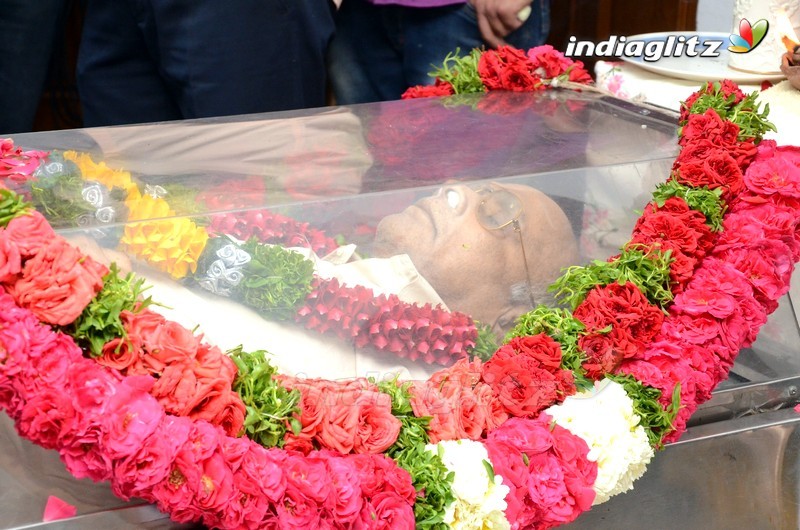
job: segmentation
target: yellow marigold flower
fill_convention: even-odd
[[[129,194],[133,189],[137,189],[137,185],[132,181],[131,174],[127,171],[113,169],[107,166],[105,162],[95,162],[89,154],[72,151],[67,151],[63,153],[65,158],[75,163],[79,168],[84,179],[101,183],[110,189],[115,187],[123,189]]]
[[[120,244],[130,253],[145,260],[153,266],[168,273],[174,278],[181,278],[196,271],[198,260],[208,240],[207,231],[187,218],[170,218],[175,214],[164,199],[141,194],[137,192],[129,194],[126,205],[129,209],[129,221],[142,221],[129,223],[126,227]]]
[[[198,260],[204,249],[208,240],[208,234],[204,227],[199,227],[187,218],[140,222],[127,225],[120,243],[128,252],[146,261],[153,266],[168,273],[174,278],[178,279],[196,271]]]

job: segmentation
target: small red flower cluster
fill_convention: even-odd
[[[325,280],[317,278],[304,306],[297,311],[296,320],[307,328],[323,334],[330,333],[344,340],[353,341],[358,349],[369,347],[415,361],[421,360],[429,364],[436,363],[448,366],[454,361],[465,357],[477,339],[477,330],[472,319],[463,313],[449,311],[427,304],[421,306],[404,302],[395,295],[375,295],[371,289],[361,286],[352,287],[340,284],[336,279]]]
[[[520,92],[530,92],[545,89],[549,86],[556,86],[559,81],[580,84],[588,84],[593,81],[581,61],[573,61],[549,45],[542,45],[525,51],[509,46],[501,46],[496,49],[482,51],[477,62],[477,73],[482,84],[482,91],[502,90]],[[414,86],[406,90],[401,97],[405,99],[454,95],[456,91],[452,83],[437,77],[432,86]],[[470,72],[455,72],[455,75],[470,75]]]

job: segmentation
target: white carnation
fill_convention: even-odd
[[[545,411],[554,418],[555,422],[586,441],[590,449],[588,458],[598,464],[598,474],[594,487],[596,494],[594,506],[606,501],[612,496],[632,489],[634,481],[643,475],[654,453],[644,429],[640,424],[640,417],[634,412],[634,404],[621,385],[610,380],[603,380],[592,390],[567,397],[562,404],[550,407]]]
[[[504,513],[507,506],[505,500],[510,488],[503,484],[501,475],[491,477],[487,468],[489,457],[485,447],[482,443],[464,439],[465,440],[442,441],[434,445],[428,445],[426,449],[440,456],[448,470],[454,472],[452,491],[456,500],[446,509],[444,522],[455,530],[481,530],[485,529],[510,530],[510,525]]]

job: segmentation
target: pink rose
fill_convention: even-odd
[[[17,244],[12,241],[5,229],[0,228],[0,283],[9,282],[22,270],[22,259]]]
[[[372,393],[368,400],[359,406],[359,414],[354,446],[354,451],[358,453],[364,452],[369,453],[382,453],[390,447],[396,441],[402,424],[392,413],[392,405],[390,396],[382,393]]]
[[[353,528],[357,530],[410,530],[416,527],[413,509],[410,503],[394,492],[384,491],[377,494],[364,504],[361,513],[360,518],[356,520]]]
[[[290,490],[296,490],[299,495],[319,505],[325,504],[332,491],[328,469],[324,459],[311,456],[293,455],[286,459],[283,465],[287,481],[287,495]]]
[[[154,435],[147,438],[137,452],[116,461],[113,472],[112,489],[116,495],[126,501],[134,497],[139,497],[151,502],[155,500],[152,495],[152,488],[161,481],[167,479],[174,460],[180,448],[187,442],[191,429],[191,421],[185,418],[165,415],[161,420]]]
[[[108,404],[107,415],[103,417],[103,426],[107,433],[107,438],[104,445],[110,457],[116,459],[125,457],[135,453],[141,448],[143,441],[155,431],[161,422],[164,411],[148,393],[154,381],[149,376],[133,376],[125,379],[117,387],[117,393],[112,396]]]
[[[89,422],[85,422],[85,427],[79,435],[73,436],[71,440],[59,449],[59,454],[67,470],[78,479],[88,478],[96,482],[107,481],[112,477],[112,459],[104,449],[102,443],[105,433],[100,423],[93,420]]]
[[[59,438],[62,432],[72,421],[75,415],[75,411],[70,399],[63,391],[55,388],[45,388],[40,392],[28,397],[27,401],[22,408],[15,425],[20,435],[36,444],[48,449],[57,449],[59,445]]]
[[[37,254],[41,249],[49,244],[53,239],[57,238],[56,234],[48,222],[42,214],[34,210],[30,210],[24,214],[17,216],[10,221],[6,227],[6,232],[11,242],[15,243],[23,260],[31,257]]]
[[[283,497],[286,487],[286,480],[281,467],[282,460],[274,457],[280,450],[267,450],[261,447],[250,444],[250,449],[243,457],[239,469],[234,472],[234,486],[241,494],[240,500],[242,516],[241,524],[246,528],[264,528],[271,509]]]
[[[341,524],[351,524],[360,514],[364,501],[361,490],[358,470],[350,459],[336,457],[326,458],[326,463],[332,484],[329,502],[333,516]]]
[[[41,320],[47,323],[64,326],[73,322],[103,286],[103,277],[109,270],[68,244],[63,238],[55,237],[34,256],[25,263],[22,274],[11,287],[10,292],[19,305],[30,310]]]

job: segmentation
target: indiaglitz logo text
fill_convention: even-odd
[[[569,57],[579,56],[590,57],[618,57],[641,58],[645,61],[654,62],[665,57],[719,57],[721,48],[726,40],[719,38],[703,38],[697,35],[688,36],[684,35],[668,35],[664,37],[644,40],[640,39],[629,40],[626,36],[616,36],[612,35],[606,40],[596,43],[589,41],[577,40],[575,36],[570,37],[566,50],[565,55]]]
[[[735,53],[747,53],[753,50],[764,38],[769,28],[769,22],[763,18],[752,25],[747,19],[742,19],[739,24],[739,33],[731,33],[727,39],[715,36],[702,36],[698,34],[655,34],[646,39],[612,35],[606,40],[598,42],[579,40],[574,36],[570,37],[565,53],[569,57],[614,57],[639,58],[648,62],[654,62],[666,57],[690,57],[715,58],[720,56],[720,49],[726,44],[729,51]]]

